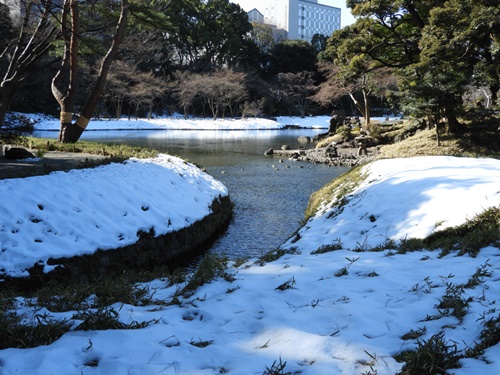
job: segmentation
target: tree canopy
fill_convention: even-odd
[[[237,5],[228,0],[126,0],[127,23],[120,34],[120,43],[112,52],[112,59],[106,57],[116,37],[116,29],[120,15],[120,1],[62,2],[69,10],[50,0],[20,0],[31,16],[12,21],[7,6],[0,4],[0,124],[7,109],[30,110],[36,108],[24,98],[36,96],[43,97],[39,102],[48,113],[62,112],[87,118],[95,111],[109,116],[153,114],[153,110],[215,116],[244,115],[316,114],[340,106],[348,112],[362,114],[368,125],[372,104],[404,110],[406,114],[427,117],[435,123],[446,121],[449,131],[460,133],[464,128],[459,118],[475,102],[488,109],[499,105],[500,73],[500,0],[346,0],[357,22],[327,36],[316,34],[310,43],[302,40],[284,40],[284,34],[272,26],[249,22],[247,14]],[[44,97],[57,70],[53,62],[61,67],[53,86],[56,100]],[[75,25],[71,7],[78,8],[80,24]],[[101,74],[104,58],[106,74]]]
[[[487,87],[492,99],[496,100],[499,88],[498,52],[499,46],[498,40],[500,19],[500,2],[496,0],[489,1],[457,0],[398,0],[394,1],[380,0],[348,0],[347,4],[358,19],[354,25],[343,30],[335,42],[330,40],[330,55],[337,60],[344,68],[356,73],[356,66],[360,66],[366,71],[375,70],[381,67],[392,68],[401,76],[404,99],[408,112],[421,115],[425,113],[436,119],[446,117],[449,130],[453,132],[461,131],[462,127],[457,118],[462,108],[462,96],[469,84],[483,85]]]

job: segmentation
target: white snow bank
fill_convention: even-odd
[[[219,120],[199,119],[165,118],[156,118],[151,120],[145,119],[119,119],[99,120],[93,119],[88,123],[87,131],[102,130],[165,130],[258,130],[279,129],[283,126],[275,121],[267,119],[217,119]],[[35,129],[39,131],[46,130],[59,130],[60,126],[59,120],[55,119],[42,120],[35,125]]]
[[[299,232],[301,245],[313,249],[319,243],[330,244],[338,238],[346,248],[352,249],[356,247],[372,247],[391,239],[397,241],[406,238],[425,238],[435,231],[458,225],[473,217],[489,207],[500,205],[500,161],[495,159],[479,159],[442,156],[444,157],[419,157],[408,159],[391,159],[377,161],[363,168],[362,173],[367,175],[364,182],[353,192],[343,210],[341,215],[334,216],[335,206],[329,201],[311,222]]]
[[[227,189],[219,182],[193,165],[165,154],[153,159],[132,159],[122,164],[115,163],[90,169],[72,170],[68,172],[57,172],[44,176],[0,180],[0,217],[0,272],[12,276],[27,276],[27,269],[38,263],[43,264],[50,258],[60,258],[92,253],[99,249],[112,249],[136,243],[138,231],[149,231],[150,227],[159,235],[186,227],[201,219],[210,213],[210,207],[214,199],[228,194]]]

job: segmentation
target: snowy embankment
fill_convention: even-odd
[[[406,159],[394,159],[380,160],[365,167],[362,172],[364,180],[355,193],[350,195],[348,204],[342,206],[342,213],[336,217],[335,202],[325,202],[317,214],[314,221],[299,232],[301,238],[299,242],[294,244],[312,250],[320,243],[328,244],[339,238],[345,248],[371,248],[391,239],[395,241],[406,238],[426,238],[435,231],[459,225],[490,207],[500,205],[500,161],[493,159],[442,157],[418,157]]]
[[[190,118],[186,119],[180,116],[174,117],[164,117],[149,119],[127,119],[123,118],[118,120],[114,119],[92,119],[87,128],[86,131],[111,130],[192,130],[198,131],[205,130],[274,130],[281,129],[288,125],[299,126],[305,128],[313,128],[328,129],[330,117],[326,116],[304,117],[279,117],[275,120],[259,118],[221,119],[214,120],[210,119]],[[32,117],[36,124],[36,130],[41,131],[47,130],[58,131],[60,127],[59,119],[49,118],[42,116],[33,115]]]
[[[163,278],[144,285],[159,303],[142,306],[115,304],[122,322],[155,322],[146,328],[134,330],[72,331],[50,345],[29,349],[7,349],[0,352],[0,372],[7,374],[155,374],[261,374],[275,365],[287,363],[280,373],[308,375],[365,374],[392,375],[402,369],[392,356],[417,347],[416,332],[424,342],[442,330],[447,344],[461,351],[478,343],[485,321],[498,318],[500,263],[500,249],[493,246],[484,247],[476,257],[454,253],[442,256],[436,251],[423,250],[401,254],[388,250],[376,252],[355,252],[348,249],[357,244],[378,244],[389,238],[396,240],[409,236],[425,237],[438,228],[462,223],[488,207],[500,205],[500,160],[443,157],[424,158],[378,161],[363,168],[365,180],[351,195],[343,211],[337,212],[328,201],[300,231],[300,241],[285,244],[283,248],[297,247],[298,252],[263,265],[250,261],[234,271],[236,280],[230,283],[221,279],[202,286],[193,295],[181,297],[179,305],[166,305],[179,288]],[[500,343],[486,349],[482,358],[460,360],[462,367],[452,371],[457,375],[494,374],[500,371]],[[450,285],[464,285],[477,270],[483,270],[475,286],[463,288],[462,298],[468,302],[464,317],[460,319],[453,315],[453,309],[438,308],[439,302],[449,291]],[[85,202],[85,196],[95,189],[95,184],[69,200],[57,210],[72,213],[61,217],[71,217],[76,207],[92,207],[97,213],[101,202]],[[25,214],[22,221],[29,221],[30,212],[41,218],[55,199],[62,202],[56,194],[44,204],[43,211],[37,208],[38,201],[30,199],[31,212],[20,199],[14,199]],[[73,312],[57,313],[26,306],[21,312],[28,314],[49,314],[55,319],[72,319]],[[310,251],[339,241],[344,245],[343,249],[316,255]],[[146,194],[141,194],[126,195],[140,215]],[[80,228],[96,226],[92,212],[80,218]],[[91,241],[93,233],[81,230],[77,241]],[[49,228],[38,237],[47,242],[56,228]],[[127,193],[114,185],[106,187],[118,195]],[[16,222],[3,214],[4,228]],[[188,213],[168,211],[183,221]],[[55,183],[37,188],[49,194]],[[133,210],[119,207],[124,212]]]
[[[152,227],[157,236],[187,227],[208,215],[213,200],[228,195],[227,189],[219,182],[193,165],[168,155],[150,159],[131,159],[122,164],[116,163],[95,168],[56,172],[43,176],[15,179],[0,180],[1,211],[0,236],[1,249],[0,256],[0,275],[7,275],[11,277],[28,276],[27,269],[36,264],[44,266],[47,272],[52,268],[45,263],[50,258],[61,258],[94,253],[98,249],[106,250],[118,248],[137,242],[137,231],[148,232]]]

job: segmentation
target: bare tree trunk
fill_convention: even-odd
[[[63,61],[59,70],[53,80],[52,88],[54,96],[61,106],[60,114],[61,126],[58,141],[64,143],[73,143],[77,141],[87,126],[91,118],[104,87],[110,66],[115,56],[124,33],[128,14],[128,0],[121,0],[121,10],[112,44],[102,61],[99,73],[97,79],[77,120],[73,124],[72,117],[74,110],[74,99],[76,92],[78,61],[78,52],[79,46],[78,42],[80,17],[79,13],[77,0],[65,0],[61,25],[61,32],[63,33],[65,41],[65,51]],[[69,68],[69,79],[67,83],[65,95],[59,87],[63,82],[63,76],[68,73]],[[69,11],[71,14],[71,29],[70,36],[65,28]]]
[[[363,88],[362,90],[364,102],[364,110],[365,126],[369,126],[371,122],[370,113],[370,108],[369,99],[367,91]]]
[[[352,92],[349,92],[349,96],[350,96],[356,108],[361,114],[365,120],[365,124],[367,122],[367,118],[366,117],[367,113],[365,108],[363,104],[358,101],[355,97]],[[369,122],[369,117],[368,120]]]
[[[437,123],[434,125],[435,127],[436,134],[437,146],[441,146],[440,136],[439,129],[439,124]]]

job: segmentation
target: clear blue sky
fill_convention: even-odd
[[[341,27],[354,23],[355,21],[354,17],[350,13],[350,9],[346,8],[346,0],[318,0],[318,3],[339,8],[341,9]],[[244,10],[249,11],[255,7],[255,0],[232,0],[230,1],[240,5]]]

